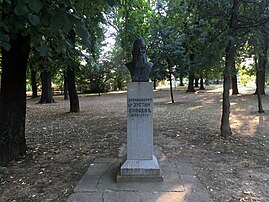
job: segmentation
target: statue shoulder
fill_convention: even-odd
[[[147,63],[150,68],[154,65],[153,64],[152,62],[147,62]]]
[[[134,66],[133,62],[128,62],[130,63],[126,63],[125,65],[128,69],[132,69]]]

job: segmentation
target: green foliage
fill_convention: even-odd
[[[108,82],[111,78],[112,77],[111,68],[111,62],[104,60],[99,63],[93,62],[88,62],[87,65],[80,69],[78,73],[78,83],[80,86],[81,91],[85,93],[100,93],[109,91],[111,87],[110,88],[110,83]]]
[[[28,6],[30,10],[36,13],[39,13],[43,7],[43,3],[39,0],[34,0],[36,1],[29,1],[29,5]]]
[[[110,80],[108,81],[111,83],[113,91],[114,90],[122,90],[126,89],[127,85],[127,82],[131,81],[129,70],[127,68],[124,64],[123,62],[124,60],[124,55],[125,55],[122,48],[121,48],[119,44],[115,44],[115,46],[112,51],[110,56],[108,58],[111,62],[111,68],[112,76]]]
[[[149,58],[154,64],[150,78],[154,80],[166,79],[170,70],[176,78],[187,74],[190,70],[196,72],[197,75],[204,74],[208,77],[219,77],[224,65],[223,60],[229,36],[229,23],[232,1],[221,0],[217,1],[191,0],[159,0],[155,1],[139,0],[93,0],[89,1],[83,0],[73,1],[59,0],[55,1],[27,0],[4,0],[0,2],[2,17],[0,24],[0,46],[8,51],[11,47],[10,41],[16,37],[19,32],[26,36],[31,36],[31,58],[38,63],[39,59],[45,60],[48,67],[54,69],[62,69],[70,67],[85,68],[93,72],[88,77],[97,76],[103,73],[103,64],[100,51],[105,30],[104,26],[107,22],[117,30],[115,50],[108,59],[109,63],[106,72],[110,71],[108,83],[112,84],[113,89],[123,88],[130,75],[124,66],[126,62],[131,60],[131,53],[133,41],[138,38],[142,37],[146,40],[148,49],[147,51]],[[261,53],[263,45],[263,36],[268,34],[268,0],[262,0],[257,2],[241,0],[239,5],[238,28],[237,46],[243,48],[247,43],[249,48],[245,50],[240,49],[237,53],[238,58]],[[89,61],[86,67],[79,65],[86,57]]]
[[[152,40],[150,56],[154,63],[157,64],[157,68],[162,76],[154,74],[152,79],[158,79],[167,77],[168,68],[170,69],[175,77],[181,77],[190,71],[195,71],[199,74],[205,70],[209,71],[213,66],[217,66],[223,54],[223,49],[220,43],[211,39],[211,35],[216,32],[215,28],[211,25],[210,19],[202,19],[199,15],[200,9],[194,2],[182,1],[158,1],[156,5],[155,16],[152,23],[154,27],[153,29],[151,41]],[[168,63],[170,63],[172,67],[168,67]],[[163,71],[158,67],[162,67]]]
[[[255,70],[255,68],[253,67],[244,67],[240,68],[240,75],[239,73],[240,84],[241,84],[245,86],[249,83],[252,82],[253,82],[255,81],[255,77],[253,73]]]
[[[119,40],[122,47],[126,56],[127,61],[131,59],[131,55],[132,47],[134,41],[139,38],[145,38],[146,42],[148,42],[147,38],[148,38],[151,32],[151,24],[152,12],[151,5],[148,1],[144,0],[121,0],[120,2],[114,10],[112,10],[113,14],[114,24],[116,27],[118,33],[117,36],[117,40]]]
[[[78,44],[70,43],[69,33],[71,29],[74,29],[78,37],[77,38],[78,43],[93,52],[95,51],[96,38],[103,34],[99,31],[100,24],[103,20],[103,16],[102,12],[108,7],[108,3],[106,0],[98,1],[93,1],[89,2],[84,0],[79,0],[75,2],[62,0],[49,2],[40,0],[30,1],[31,0],[9,1],[5,0],[0,3],[2,14],[2,20],[0,24],[0,45],[8,51],[10,48],[10,40],[17,37],[17,33],[22,33],[24,36],[31,35],[31,46],[36,55],[40,57],[45,57],[50,60],[55,59],[60,56],[69,57],[66,53],[68,48],[73,48]],[[111,5],[113,1],[108,1]]]

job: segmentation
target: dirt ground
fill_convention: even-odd
[[[174,93],[176,103],[171,104],[169,91],[165,90],[154,91],[154,143],[160,146],[167,155],[184,155],[190,160],[199,178],[208,190],[209,194],[218,202],[227,201],[233,202],[242,201],[269,201],[269,96],[263,96],[265,113],[260,115],[257,111],[257,97],[249,93],[231,97],[231,112],[230,121],[233,134],[231,138],[227,140],[220,138],[220,127],[222,99],[221,86],[215,87],[210,86],[204,91],[200,91],[194,94],[186,93],[184,87],[177,89]],[[80,113],[69,113],[69,101],[64,101],[62,96],[55,97],[56,103],[50,104],[37,104],[38,99],[27,99],[27,108],[26,132],[28,149],[26,156],[17,161],[13,161],[6,167],[0,167],[0,201],[20,201],[24,202],[31,201],[65,201],[94,159],[102,157],[118,157],[119,149],[126,141],[126,92],[97,95],[80,95]]]

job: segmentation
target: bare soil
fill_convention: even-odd
[[[255,95],[249,94],[241,94],[237,96],[231,96],[231,111],[230,122],[233,133],[232,137],[228,139],[220,138],[220,125],[222,109],[222,97],[221,88],[209,86],[206,90],[195,93],[185,93],[186,88],[182,87],[174,92],[176,103],[171,104],[169,91],[165,90],[154,91],[154,143],[161,146],[166,155],[184,155],[190,160],[199,178],[215,201],[223,202],[252,201],[269,201],[269,96],[263,96],[265,113],[261,114],[257,113],[257,99]],[[69,101],[64,101],[62,96],[55,97],[56,103],[48,104],[37,104],[38,99],[27,99],[26,135],[28,148],[27,155],[16,161],[11,162],[7,167],[0,167],[0,201],[65,201],[94,159],[103,157],[107,158],[118,157],[119,149],[126,141],[126,92],[97,95],[80,95],[80,101],[81,113],[69,113]]]

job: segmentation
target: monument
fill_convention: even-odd
[[[153,87],[149,80],[149,76],[153,63],[147,61],[146,52],[146,45],[144,39],[139,39],[134,42],[132,54],[133,58],[131,62],[126,64],[131,74],[132,82],[127,85],[127,154],[121,165],[117,178],[117,182],[126,182],[155,181],[163,181],[163,177],[161,175],[161,170],[157,159],[153,153],[153,95],[152,91]]]

